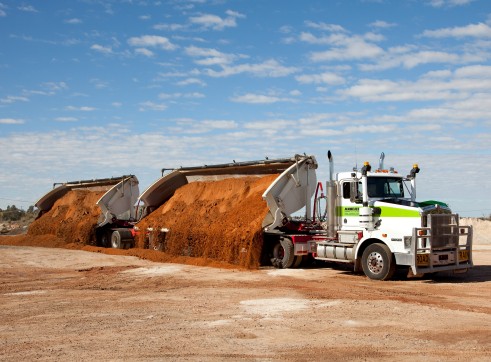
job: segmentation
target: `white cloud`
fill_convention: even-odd
[[[390,28],[395,26],[398,24],[393,23],[389,23],[385,21],[380,20],[376,20],[378,21],[373,22],[370,24],[369,25],[376,28]]]
[[[206,83],[203,81],[197,78],[187,78],[183,80],[176,83],[177,85],[182,86],[193,85],[206,86]]]
[[[21,11],[28,12],[39,12],[31,5],[22,5],[17,8]]]
[[[165,73],[158,73],[158,76],[161,78],[172,78],[187,77],[189,74],[185,72],[169,72]]]
[[[225,13],[229,16],[222,18],[219,16],[211,14],[203,14],[198,16],[194,16],[189,18],[190,23],[201,26],[206,29],[211,29],[221,31],[228,27],[237,27],[236,19],[245,17],[244,15],[234,11],[229,10]]]
[[[91,49],[98,52],[105,54],[112,54],[113,52],[112,48],[108,46],[103,46],[98,44],[94,44],[89,48]]]
[[[293,27],[292,27],[288,25],[284,25],[279,28],[279,32],[283,34],[289,34],[293,32]]]
[[[192,119],[179,119],[175,121],[176,126],[172,127],[172,129],[175,133],[186,134],[199,134],[210,133],[216,131],[227,131],[234,130],[239,127],[236,121],[230,120],[204,120],[200,121]]]
[[[467,57],[441,51],[418,51],[413,47],[399,47],[390,49],[382,55],[374,59],[375,63],[371,64],[360,64],[359,68],[364,71],[370,71],[383,70],[401,66],[407,69],[411,69],[417,66],[421,65],[434,63],[451,64],[465,63]]]
[[[390,80],[366,79],[360,79],[357,84],[345,90],[339,92],[340,94],[357,98],[365,102],[375,102],[388,101],[392,102],[399,101],[423,101],[447,99],[452,97],[452,91],[448,87],[442,86],[437,88],[435,83],[431,82],[424,84],[422,82],[414,83],[405,81],[397,82]],[[453,97],[457,97],[454,93]]]
[[[158,99],[173,99],[186,98],[190,99],[194,98],[195,99],[199,98],[203,98],[206,96],[202,93],[197,92],[189,93],[181,93],[177,92],[179,93],[160,93],[158,97],[160,98]]]
[[[142,111],[163,111],[167,109],[167,106],[164,104],[155,103],[150,101],[146,101],[139,104],[140,106],[139,110]]]
[[[226,65],[222,66],[222,70],[218,71],[207,69],[206,74],[212,77],[225,77],[238,74],[247,73],[260,77],[282,77],[287,76],[298,71],[298,68],[294,67],[288,67],[284,66],[273,58],[262,63],[256,64],[242,64],[231,66]]]
[[[227,10],[226,13],[228,16],[238,18],[246,18],[246,16],[245,15],[240,13],[236,11],[231,10]]]
[[[214,65],[225,65],[231,63],[240,57],[232,54],[226,54],[219,51],[215,49],[206,48],[202,48],[194,46],[190,46],[185,49],[185,53],[189,56],[203,58],[195,61],[197,64],[209,66]]]
[[[348,126],[342,131],[344,135],[345,134],[362,133],[360,134],[371,133],[383,133],[392,132],[396,130],[398,126],[396,125],[391,124],[387,124],[385,125],[364,125]]]
[[[4,118],[0,118],[0,124],[11,125],[25,124],[24,120],[20,119]]]
[[[294,77],[298,82],[302,84],[321,84],[336,85],[340,85],[345,83],[345,79],[337,74],[328,72],[323,72],[325,73],[306,75],[301,75]]]
[[[248,94],[232,97],[231,96],[230,100],[237,103],[262,104],[269,104],[281,102],[290,102],[294,101],[290,98],[284,98],[272,95],[267,95],[247,93]]]
[[[46,82],[41,84],[42,88],[43,88],[52,93],[68,89],[68,85],[64,82]]]
[[[491,66],[481,65],[474,65],[472,66],[467,66],[459,68],[455,70],[455,76],[458,78],[476,78],[481,79],[486,78],[490,80],[491,80]]]
[[[263,132],[268,130],[276,132],[281,132],[284,130],[290,129],[295,126],[295,121],[288,120],[284,119],[271,119],[267,120],[263,120],[258,122],[249,122],[243,126],[247,129],[259,130]]]
[[[151,51],[145,48],[136,48],[135,51],[135,53],[146,56],[147,57],[153,57],[154,55],[155,54]]]
[[[158,30],[162,30],[177,31],[182,30],[186,28],[187,27],[181,24],[171,24],[161,23],[153,26],[153,29]]]
[[[7,97],[0,99],[0,103],[5,104],[11,104],[17,102],[28,102],[29,100],[29,98],[22,96],[7,96]]]
[[[89,112],[97,110],[98,109],[94,107],[84,106],[77,107],[75,106],[67,106],[66,105],[65,110],[72,111],[76,111]]]
[[[55,121],[60,122],[74,122],[78,121],[78,119],[74,117],[59,117],[55,118]]]
[[[305,23],[307,27],[319,30],[330,32],[343,33],[347,32],[347,30],[341,26],[336,24],[329,24],[321,22],[319,23],[314,22],[310,21],[306,21]]]
[[[72,18],[70,19],[66,19],[64,22],[67,24],[81,24],[82,22],[83,21],[77,18]]]
[[[308,32],[301,32],[298,39],[309,44],[328,46],[326,50],[314,51],[309,54],[310,60],[314,62],[349,61],[365,61],[357,65],[361,71],[378,71],[398,67],[410,69],[423,65],[435,63],[450,64],[466,64],[472,62],[486,62],[489,54],[484,50],[488,48],[487,44],[480,44],[453,49],[451,53],[440,48],[434,50],[428,47],[408,44],[395,46],[385,49],[378,45],[384,38],[381,34],[368,32],[360,35],[349,34],[344,28],[339,29],[332,25],[326,24],[308,23],[309,27],[324,30],[329,33],[318,36]],[[486,39],[491,38],[491,27],[484,23],[468,25],[464,27],[448,28],[424,32],[422,36],[429,37],[446,37],[451,36],[455,37],[472,36]],[[380,21],[376,21],[370,25],[382,28],[396,25]]]
[[[316,127],[315,129],[311,128],[305,129],[301,129],[299,133],[303,136],[312,137],[326,137],[341,136],[346,134],[343,131],[335,129],[326,128],[322,128]]]
[[[376,58],[384,54],[384,50],[375,44],[368,42],[361,37],[354,36],[356,37],[344,37],[344,40],[336,40],[335,42],[337,45],[326,51],[312,52],[310,58],[313,62],[317,62],[351,60],[372,59]]]
[[[427,30],[423,32],[422,36],[426,37],[435,38],[443,38],[447,37],[460,38],[466,37],[485,38],[491,38],[491,28],[489,25],[482,23],[478,23],[476,24],[470,24],[466,26],[458,27],[447,28],[443,28],[435,30]]]
[[[227,120],[205,120],[201,122],[201,123],[214,129],[233,129],[237,128],[237,124],[235,121]]]
[[[131,46],[140,48],[151,47],[166,50],[176,50],[177,46],[170,42],[168,38],[160,36],[154,35],[145,35],[138,37],[132,37],[128,39],[128,44]]]
[[[433,71],[425,74],[415,81],[397,81],[386,79],[361,79],[354,85],[346,89],[337,91],[339,95],[357,98],[364,102],[392,102],[415,101],[432,101],[439,100],[449,103],[443,107],[425,108],[424,112],[431,111],[435,118],[449,117],[453,118],[456,116],[468,119],[477,118],[486,119],[483,114],[491,112],[491,104],[488,108],[485,98],[491,93],[491,66],[468,66],[457,69],[453,72],[444,71],[438,72]],[[463,104],[473,104],[467,109],[463,109]],[[457,105],[461,111],[456,112]],[[477,96],[480,101],[475,101]]]
[[[436,51],[422,51],[411,54],[410,56],[402,58],[402,64],[407,68],[411,69],[418,65],[432,63],[454,63],[458,62],[459,58],[457,55],[444,52]]]
[[[465,121],[478,122],[484,128],[487,121],[487,126],[491,126],[491,122],[488,121],[491,110],[491,105],[488,105],[488,100],[491,96],[491,90],[487,92],[471,94],[464,98],[454,101],[449,101],[433,107],[420,108],[411,110],[408,115],[409,118],[425,121],[435,122],[435,120],[442,120],[451,121],[461,125]],[[483,128],[479,134],[486,134]]]
[[[96,89],[104,89],[108,87],[109,85],[110,84],[106,81],[100,80],[102,79],[92,78],[94,79],[90,79],[90,83],[93,84]]]
[[[430,6],[438,8],[443,7],[449,7],[460,6],[468,4],[476,0],[429,0],[428,3]]]
[[[324,36],[318,37],[309,32],[301,32],[299,36],[299,40],[310,44],[321,45],[328,45],[337,43],[341,43],[342,38],[343,39],[347,39],[345,35],[333,34],[327,35],[329,36]]]
[[[309,56],[313,62],[335,61],[348,60],[375,59],[384,54],[384,50],[374,43],[384,40],[384,38],[381,34],[371,33],[371,32],[360,35],[351,35],[343,28],[339,28],[331,25],[328,28],[330,32],[326,35],[318,36],[308,32],[302,32],[299,36],[299,40],[310,44],[331,46],[327,50],[311,52]],[[322,28],[318,26],[316,28]]]

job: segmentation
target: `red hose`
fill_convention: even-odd
[[[316,214],[317,198],[319,188],[320,188],[322,193],[323,193],[323,186],[322,182],[318,182],[315,193],[314,201],[313,212],[313,223],[315,223]]]

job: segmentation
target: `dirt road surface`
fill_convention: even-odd
[[[373,281],[342,267],[319,267],[281,270],[266,268],[250,271],[153,262],[128,256],[109,255],[76,250],[0,245],[0,359],[13,361],[24,360],[134,360],[212,361],[221,360],[265,361],[356,360],[381,361],[491,361],[491,245],[475,245],[474,257],[476,267],[467,274],[455,276],[439,276],[383,282]]]

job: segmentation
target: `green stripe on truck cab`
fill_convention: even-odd
[[[382,217],[419,217],[421,216],[419,211],[415,209],[406,209],[391,207],[384,206],[380,207],[376,207],[381,210],[381,214],[375,216]],[[341,207],[337,206],[337,217],[355,217],[359,216],[359,212],[360,206],[355,206]]]

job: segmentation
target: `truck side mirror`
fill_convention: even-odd
[[[352,182],[350,182],[350,201],[353,203],[361,203],[362,201],[361,196],[359,192],[358,186],[358,182],[356,181]]]

